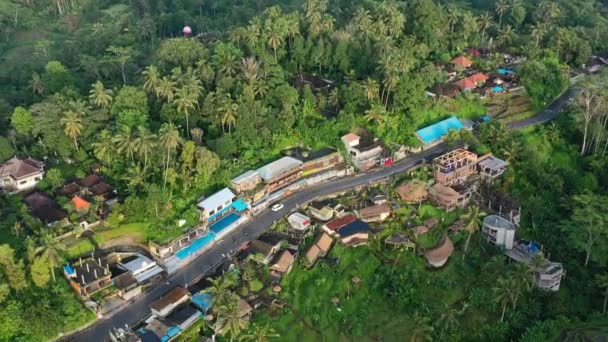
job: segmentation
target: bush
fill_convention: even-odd
[[[249,289],[253,292],[257,292],[261,290],[264,286],[262,282],[256,279],[249,281]]]

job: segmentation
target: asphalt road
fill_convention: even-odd
[[[245,242],[256,238],[260,235],[276,221],[295,210],[303,204],[316,198],[333,194],[377,181],[405,171],[426,160],[430,161],[433,157],[444,152],[449,148],[442,144],[400,161],[390,167],[376,169],[366,173],[327,182],[295,193],[283,200],[284,208],[277,212],[267,210],[257,216],[220,241],[211,249],[194,260],[169,278],[167,283],[161,284],[112,315],[99,320],[89,327],[61,340],[70,341],[100,341],[107,339],[109,331],[114,328],[125,327],[125,324],[134,324],[149,315],[149,305],[161,296],[176,286],[185,286],[197,281],[203,276],[214,270],[224,259],[222,254],[229,254]],[[535,116],[524,120],[509,123],[508,128],[513,129],[520,129],[553,120],[565,106],[569,104],[576,93],[576,89],[569,89],[546,109]]]

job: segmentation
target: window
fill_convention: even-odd
[[[22,181],[18,184],[23,185],[27,183],[27,181]]]
[[[34,180],[38,182],[39,181],[41,180],[41,177],[35,177],[35,179]]]

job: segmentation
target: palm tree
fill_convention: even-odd
[[[509,10],[510,6],[507,2],[507,0],[500,0],[496,3],[495,10],[496,12],[499,16],[499,25],[497,26],[501,27],[502,25],[502,19],[504,14]]]
[[[220,329],[224,335],[226,334],[233,338],[237,336],[247,327],[248,321],[241,316],[239,305],[240,298],[234,294],[230,294],[228,299],[216,309],[218,323],[220,321]]]
[[[62,253],[65,249],[65,246],[47,232],[42,235],[40,242],[42,245],[36,250],[36,254],[41,256],[43,258],[48,262],[51,274],[55,283],[55,274],[54,270],[55,266],[61,263],[62,257]]]
[[[241,58],[241,70],[243,74],[244,79],[250,84],[254,83],[258,79],[258,75],[260,67],[260,63],[253,57]]]
[[[279,31],[280,27],[277,26],[279,25],[273,25],[272,30],[273,31],[268,32],[268,45],[273,49],[274,53],[275,61],[277,58],[277,50],[283,45],[284,41],[284,35]]]
[[[482,45],[488,29],[492,28],[492,23],[493,19],[489,12],[485,12],[479,17],[478,22],[478,27],[480,31],[481,29],[481,39]]]
[[[213,299],[214,306],[218,304],[218,307],[222,305],[229,299],[230,293],[228,289],[228,285],[221,276],[211,280],[211,285],[204,291],[211,294]]]
[[[122,126],[121,131],[115,135],[112,141],[116,146],[116,151],[120,154],[124,153],[132,162],[134,159],[134,155],[136,151],[136,144],[134,135],[130,126]]]
[[[430,320],[428,317],[424,317],[417,314],[414,317],[415,324],[410,336],[409,341],[413,342],[432,341],[432,335],[434,328],[430,324]]]
[[[154,149],[157,145],[157,136],[145,128],[140,126],[138,129],[138,135],[134,141],[135,149],[138,153],[144,157],[144,170],[147,169],[147,164],[148,156]]]
[[[158,99],[159,95],[160,84],[162,80],[161,79],[160,74],[156,66],[152,65],[149,65],[142,74],[144,75],[144,80],[143,89],[149,93],[154,93]]]
[[[459,9],[455,7],[451,6],[447,8],[447,17],[449,28],[450,35],[453,32],[455,24],[459,21],[461,14]]]
[[[21,222],[22,221],[15,221],[12,228],[13,232],[13,234],[17,237],[19,237],[21,232],[23,231],[23,226]]]
[[[502,305],[501,323],[503,322],[506,311],[507,306],[514,301],[515,297],[515,286],[511,280],[503,277],[499,277],[496,283],[498,285],[493,288],[494,296],[496,302]]]
[[[167,179],[167,175],[170,162],[171,152],[177,149],[177,148],[181,143],[181,138],[177,129],[173,123],[164,123],[161,127],[159,131],[159,140],[161,145],[167,152],[166,162],[165,167],[164,186],[166,185]]]
[[[463,253],[463,260],[467,252],[471,237],[475,233],[480,229],[481,223],[481,217],[485,215],[485,213],[481,212],[478,206],[474,205],[469,207],[468,212],[462,215],[461,217],[466,223],[464,229],[468,234]]]
[[[99,141],[91,144],[94,154],[98,159],[107,164],[111,162],[113,152],[113,146],[108,142],[111,142],[111,136],[108,130],[102,130],[99,136]]]
[[[201,145],[204,132],[201,128],[197,127],[190,129],[190,134],[193,140],[197,145]]]
[[[339,91],[337,87],[331,90],[328,98],[328,102],[330,105],[338,110],[340,105],[340,100]]]
[[[41,77],[38,73],[34,72],[33,71],[32,77],[30,81],[30,86],[34,94],[39,96],[43,96],[45,91],[44,86],[44,82],[43,82]]]
[[[236,123],[238,108],[238,104],[235,103],[230,99],[229,95],[227,95],[223,104],[220,110],[224,112],[221,120],[223,128],[228,125],[228,132],[231,133],[231,127]]]
[[[506,25],[502,30],[500,30],[497,40],[500,45],[505,46],[508,44],[512,43],[514,37],[514,33],[513,29],[510,25]]]
[[[369,102],[373,102],[377,100],[379,96],[379,85],[377,81],[373,79],[369,78],[368,78],[364,81],[363,86],[364,90],[367,98]]]
[[[184,87],[179,89],[173,102],[176,106],[178,112],[185,114],[186,122],[186,130],[189,135],[189,113],[194,109],[197,104],[197,98],[193,96],[193,92],[189,92],[187,88]]]
[[[170,103],[173,102],[175,95],[175,91],[176,83],[168,77],[164,76],[160,81],[158,85],[158,89],[156,91],[157,94],[166,99],[166,101]]]
[[[75,111],[69,110],[65,114],[60,120],[61,125],[64,127],[64,132],[67,136],[73,140],[76,150],[78,150],[78,145],[77,141],[78,137],[82,134],[83,127],[83,122],[81,117]]]
[[[512,139],[508,145],[502,150],[503,156],[504,154],[505,159],[508,163],[512,163],[515,161],[519,158],[522,151],[521,145],[514,139]]]
[[[370,122],[374,122],[377,124],[382,124],[384,117],[384,108],[380,105],[373,105],[371,108],[365,111],[365,117],[366,121]]]
[[[277,338],[281,336],[275,332],[276,331],[267,324],[263,326],[257,325],[253,327],[252,331],[248,334],[241,335],[240,338],[241,341],[252,342],[266,342],[273,338]]]
[[[444,335],[457,327],[459,322],[458,319],[459,311],[451,308],[446,304],[443,309],[441,314],[436,323],[441,331],[441,337],[446,336]]]
[[[530,37],[535,41],[535,45],[538,49],[541,40],[544,38],[547,33],[547,26],[543,24],[538,24],[540,25],[533,25],[531,30]]]
[[[127,174],[122,178],[127,181],[128,186],[132,191],[141,186],[145,183],[147,176],[145,168],[142,168],[140,164],[139,163],[130,166],[127,170]]]
[[[528,292],[532,290],[533,286],[533,278],[532,269],[529,265],[522,263],[517,263],[514,267],[509,276],[516,285],[517,291],[516,290],[513,306],[515,308],[520,294],[523,292]]]
[[[608,273],[604,273],[606,274],[596,276],[596,282],[599,287],[605,290],[603,306],[603,313],[606,313],[606,311],[608,300]]]
[[[543,1],[540,5],[541,10],[544,18],[548,21],[552,21],[558,18],[561,14],[561,9],[558,3],[551,1]]]
[[[97,106],[105,109],[110,105],[113,99],[112,94],[113,93],[111,89],[106,89],[101,81],[98,80],[93,84],[91,89],[89,92],[89,100]]]

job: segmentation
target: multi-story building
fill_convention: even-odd
[[[84,298],[87,298],[93,294],[111,285],[112,285],[111,274],[107,261],[100,259],[93,259],[91,258],[74,265],[65,265],[63,269],[65,277],[67,278],[71,286],[78,295]]]
[[[533,270],[533,279],[534,285],[541,289],[552,291],[558,291],[562,280],[566,273],[561,263],[550,261],[544,258],[540,245],[534,242],[530,242],[521,240],[514,244],[513,249],[504,251],[506,255],[515,261],[527,264],[531,266]]]
[[[443,185],[448,186],[465,182],[469,177],[476,173],[477,169],[477,155],[471,152],[461,148],[459,148],[438,157],[434,159],[434,177],[436,182]]]
[[[231,180],[231,185],[234,190],[238,193],[255,189],[261,182],[262,180],[258,171],[256,170],[250,170],[238,176]]]
[[[9,192],[17,192],[33,188],[44,176],[44,164],[37,160],[30,158],[22,158],[14,157],[4,163],[0,164],[0,189],[4,189]]]
[[[218,217],[229,208],[236,199],[236,195],[228,188],[225,188],[205,198],[200,200],[197,204],[200,213],[200,217],[201,221],[213,221],[217,217]]]
[[[309,152],[305,152],[300,155],[294,157],[302,162],[302,176],[305,177],[327,170],[334,168],[343,163],[343,159],[340,153],[335,148],[326,147],[315,151]]]
[[[471,182],[467,183],[463,183],[449,187],[440,183],[434,184],[429,190],[429,196],[433,202],[448,211],[450,211],[456,208],[463,208],[469,203],[477,187],[476,182]]]
[[[489,215],[484,218],[482,232],[486,240],[490,243],[497,246],[502,247],[508,250],[513,248],[513,245],[515,237],[516,226],[508,220],[498,215]]]
[[[302,161],[299,160],[292,157],[284,157],[264,166],[257,170],[261,178],[266,184],[268,194],[269,193],[278,190],[295,182],[302,177]]]
[[[345,146],[347,152],[354,166],[358,169],[364,171],[369,169],[377,165],[383,157],[385,151],[382,143],[377,138],[369,137],[362,137],[353,133],[348,133],[341,138],[341,139]]]
[[[485,179],[492,180],[500,176],[507,170],[508,164],[506,161],[500,159],[495,157],[491,153],[483,156],[478,159],[478,168],[480,176]]]

